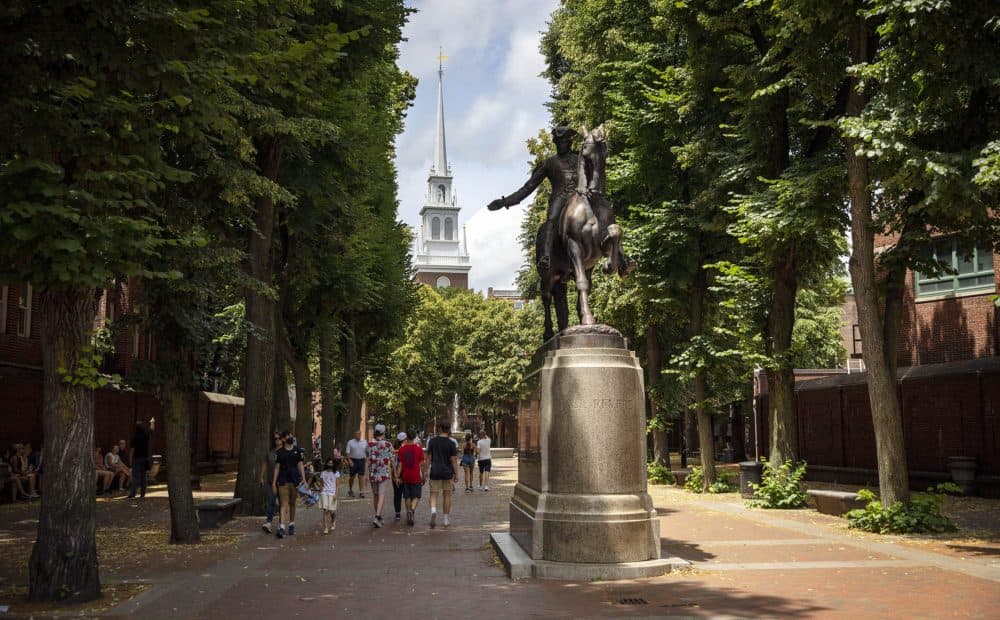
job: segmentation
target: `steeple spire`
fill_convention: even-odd
[[[443,92],[443,62],[447,57],[443,55],[443,51],[439,50],[439,69],[438,73],[439,77],[437,117],[437,129],[435,147],[433,170],[433,174],[440,176],[449,176],[447,160],[444,119]]]

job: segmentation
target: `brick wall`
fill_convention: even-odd
[[[918,472],[946,472],[948,456],[973,456],[978,459],[980,475],[1000,476],[1000,359],[980,360],[901,369],[898,390],[903,416],[908,468]],[[799,425],[799,455],[812,466],[876,469],[876,451],[865,374],[852,374],[800,383],[796,387],[796,406]]]
[[[900,330],[900,338],[897,353],[899,366],[913,366],[982,358],[1000,355],[1000,334],[998,330],[998,309],[990,298],[994,291],[981,294],[933,300],[916,300],[914,296],[913,272],[908,272],[906,278],[906,289],[904,295],[904,310]]]
[[[95,443],[106,450],[120,439],[130,442],[136,420],[155,419],[157,432],[153,434],[151,448],[152,454],[163,454],[165,450],[164,424],[162,407],[151,394],[106,388],[95,391]],[[6,446],[19,442],[31,442],[36,448],[44,439],[42,424],[42,381],[38,372],[7,372],[0,375],[0,445]],[[242,428],[243,407],[240,400],[223,397],[232,402],[210,402],[205,395],[192,398],[189,404],[195,429],[190,440],[198,462],[208,461],[215,450],[230,458],[238,458]]]
[[[445,276],[449,278],[452,288],[463,288],[468,289],[469,286],[467,273],[448,273],[426,272],[421,272],[416,274],[414,279],[418,282],[432,287],[436,287],[439,276]]]

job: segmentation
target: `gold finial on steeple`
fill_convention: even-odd
[[[443,60],[447,60],[447,56],[443,54],[443,48],[439,47],[439,54],[438,58],[439,62],[439,72],[443,72]]]

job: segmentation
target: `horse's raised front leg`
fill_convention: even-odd
[[[602,253],[608,259],[603,269],[604,273],[610,274],[616,272],[620,273],[624,266],[621,260],[622,253],[621,248],[621,238],[622,232],[620,227],[616,224],[610,224],[607,228],[607,236],[602,244]]]
[[[588,300],[590,284],[587,271],[584,267],[583,260],[583,249],[580,243],[574,239],[567,237],[566,242],[568,253],[571,259],[574,270],[576,287],[578,292],[579,316],[580,323],[583,325],[592,325],[597,322],[591,312]]]

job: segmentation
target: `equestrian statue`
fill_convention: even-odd
[[[616,272],[623,278],[635,268],[635,262],[624,254],[621,243],[622,231],[616,223],[612,206],[604,194],[607,151],[606,133],[603,124],[593,130],[581,130],[582,146],[579,154],[571,151],[574,130],[564,126],[555,127],[551,132],[558,153],[546,159],[534,169],[528,181],[514,193],[492,201],[487,208],[492,211],[516,205],[533,192],[546,178],[550,181],[551,189],[546,222],[540,227],[536,240],[536,263],[540,279],[540,291],[545,311],[545,329],[543,337],[546,341],[554,336],[551,314],[551,307],[554,301],[559,332],[568,326],[567,283],[573,279],[577,290],[577,310],[580,325],[593,325],[597,323],[589,307],[590,281],[593,269],[602,258],[607,258],[604,273]]]

